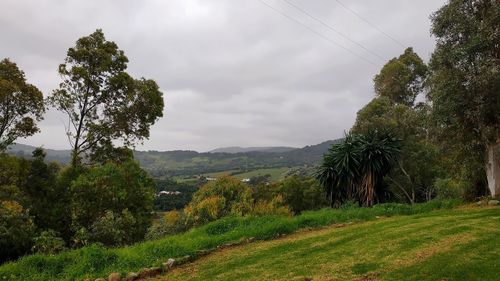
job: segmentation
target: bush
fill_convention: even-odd
[[[217,219],[224,216],[231,215],[237,215],[241,216],[247,214],[251,210],[253,201],[251,194],[251,189],[240,181],[229,176],[219,177],[216,181],[210,182],[200,188],[193,196],[191,203],[184,209],[189,222],[195,225],[200,225]]]
[[[90,240],[94,242],[99,242],[106,246],[126,245],[134,242],[134,230],[136,223],[134,216],[126,209],[119,214],[116,214],[112,211],[106,211],[104,215],[98,219],[91,225],[90,232]]]
[[[65,249],[65,243],[63,239],[59,237],[58,233],[52,230],[43,231],[43,232],[32,240],[34,240],[33,252],[43,254],[57,254]]]
[[[76,230],[83,228],[87,229],[90,233],[91,242],[101,242],[107,245],[117,245],[133,243],[144,238],[147,228],[151,225],[154,190],[154,182],[148,175],[136,162],[129,160],[122,163],[116,163],[110,162],[103,165],[94,167],[74,180],[71,185],[72,196],[71,201],[72,228]]]
[[[170,211],[165,213],[163,217],[156,223],[151,226],[148,230],[146,237],[147,240],[156,239],[164,237],[168,235],[182,232],[186,230],[189,226],[186,221],[186,217],[183,212],[179,211]]]
[[[285,205],[282,195],[277,195],[273,200],[269,201],[256,201],[250,213],[250,214],[258,216],[270,215],[285,216],[291,216],[292,214],[288,206]]]
[[[20,204],[15,201],[0,201],[0,262],[8,260],[14,259],[30,251],[32,244],[32,237],[34,236],[35,226],[28,214],[28,211],[23,208]]]
[[[440,200],[449,199],[456,199],[461,198],[463,192],[458,181],[454,180],[450,178],[437,178],[434,184],[436,192],[436,199],[442,199]]]

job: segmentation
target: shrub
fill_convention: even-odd
[[[151,226],[148,230],[146,235],[146,239],[150,240],[151,239],[157,239],[168,235],[177,233],[185,231],[189,226],[186,221],[186,217],[183,212],[179,211],[170,211],[165,213],[163,217],[156,223]]]
[[[88,172],[80,175],[71,185],[72,194],[71,205],[72,227],[76,229],[86,228],[91,233],[90,237],[107,245],[115,245],[132,243],[143,239],[147,229],[151,224],[154,187],[154,182],[148,175],[136,162],[129,160],[122,163],[115,163],[111,162],[91,168]]]
[[[251,189],[240,181],[229,176],[219,177],[216,181],[210,182],[200,188],[193,196],[191,203],[184,209],[189,222],[195,225],[203,224],[217,219],[224,216],[231,215],[245,215],[251,210],[253,201],[251,194]]]
[[[111,246],[129,244],[134,242],[134,230],[136,223],[134,216],[126,209],[119,214],[116,214],[112,211],[106,211],[104,215],[98,219],[91,225],[90,232],[90,237],[91,241],[101,243],[106,246]]]
[[[289,207],[284,204],[283,196],[279,195],[270,201],[256,201],[250,213],[250,214],[258,216],[270,215],[287,216],[293,215],[289,208]]]
[[[33,239],[34,241],[33,252],[43,254],[57,254],[65,249],[65,243],[63,239],[59,237],[58,233],[52,230],[42,231],[41,234]]]
[[[434,184],[436,192],[436,198],[439,199],[456,199],[461,197],[462,193],[459,182],[450,178],[437,178]]]
[[[0,262],[7,260],[14,259],[26,253],[31,249],[32,243],[32,238],[34,234],[35,226],[28,214],[28,211],[23,208],[17,201],[0,201]]]

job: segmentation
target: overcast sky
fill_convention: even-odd
[[[225,146],[303,146],[341,137],[353,124],[357,111],[374,96],[372,79],[386,61],[401,54],[404,49],[399,43],[411,47],[427,61],[434,47],[434,39],[430,37],[430,24],[429,15],[444,4],[445,0],[343,0],[337,1],[287,0],[329,26],[323,25],[282,0],[264,0],[270,7],[258,0],[203,0],[111,1],[97,0],[75,1],[51,0],[3,0],[0,12],[0,58],[9,57],[24,71],[29,82],[36,85],[47,97],[60,81],[57,71],[58,65],[63,62],[68,48],[74,46],[76,40],[101,28],[108,40],[116,42],[129,58],[129,73],[136,78],[143,77],[156,80],[164,94],[165,103],[164,116],[151,129],[151,137],[139,149],[169,150],[184,149],[203,151]],[[41,133],[18,142],[49,148],[60,149],[70,148],[63,127],[64,116],[51,109],[40,124]]]

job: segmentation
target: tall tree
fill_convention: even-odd
[[[389,98],[392,102],[409,106],[413,106],[416,98],[423,90],[427,71],[427,67],[420,57],[410,48],[405,49],[407,50],[397,58],[394,58],[384,65],[379,74],[376,75],[374,79],[374,85],[375,91],[378,96]]]
[[[50,98],[51,103],[58,109],[66,113],[68,117],[67,135],[73,150],[72,161],[73,165],[78,164],[83,156],[92,156],[95,152],[112,151],[113,141],[120,141],[126,146],[130,146],[137,142],[149,137],[149,129],[162,114],[164,104],[161,91],[155,81],[143,78],[134,80],[126,71],[128,60],[124,53],[114,42],[106,40],[102,31],[98,29],[90,35],[77,40],[75,47],[69,49],[64,63],[59,66],[59,73],[64,80]]]
[[[430,65],[432,73],[430,84],[431,88],[429,96],[433,103],[433,112],[437,124],[445,134],[445,139],[461,142],[465,154],[470,155],[469,159],[478,158],[484,163],[489,186],[492,196],[500,196],[500,30],[500,2],[496,0],[451,0],[432,16],[432,33],[437,39],[437,46],[432,56]]]
[[[0,151],[4,150],[17,139],[27,137],[32,135],[39,131],[35,123],[41,120],[45,110],[42,93],[32,84],[27,83],[24,72],[19,69],[16,64],[8,59],[3,59],[0,63]]]

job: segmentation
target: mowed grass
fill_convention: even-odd
[[[112,272],[126,273],[135,272],[144,267],[158,266],[169,258],[177,258],[187,255],[196,256],[197,251],[211,249],[219,245],[240,241],[252,237],[258,240],[267,240],[275,238],[280,234],[289,234],[305,228],[317,228],[339,223],[377,220],[377,217],[423,214],[438,209],[450,209],[460,205],[459,201],[434,201],[424,204],[409,205],[397,204],[385,204],[377,205],[371,208],[325,209],[317,211],[310,211],[294,217],[269,216],[257,217],[227,217],[181,234],[175,235],[152,241],[148,241],[121,248],[105,248],[101,246],[94,245],[75,250],[67,251],[54,256],[35,255],[27,256],[15,262],[0,265],[0,280],[82,280],[86,278],[106,277]],[[367,229],[359,233],[353,232],[351,236],[341,237],[342,233],[334,236],[344,241],[365,236],[371,233],[376,236],[384,233],[376,225],[372,232]],[[485,237],[498,243],[498,238],[486,236],[491,228],[487,223],[491,218],[491,213],[484,214],[480,213],[477,220],[484,220]],[[452,218],[456,215],[467,215],[467,212],[449,210],[439,214]],[[319,247],[316,252],[299,254],[302,260],[312,259],[323,248]],[[268,265],[269,273],[279,269],[279,259]],[[234,269],[245,266],[245,260],[240,260],[235,265]],[[285,245],[282,253],[288,253],[287,248],[294,252],[293,245]],[[247,277],[252,277],[259,272],[249,271]],[[496,209],[491,211],[498,218],[499,214]],[[415,229],[421,232],[425,234],[427,229]],[[472,226],[464,226],[466,233]],[[216,276],[216,274],[207,272],[208,276]],[[498,220],[494,220],[497,226],[493,229],[498,229]],[[387,240],[386,244],[391,245],[392,240]],[[359,249],[366,248],[361,243]],[[252,258],[258,260],[261,258],[257,256]],[[229,264],[225,264],[230,268],[234,268]],[[346,252],[346,256],[352,255]],[[385,235],[384,239],[390,238]],[[246,274],[244,269],[242,273]]]
[[[296,233],[280,239],[249,244],[220,251],[174,270],[157,280],[165,281],[176,280],[312,280],[316,281],[332,280],[500,280],[500,208],[441,210],[421,215],[384,218],[373,221],[341,226],[333,226],[325,229]]]

